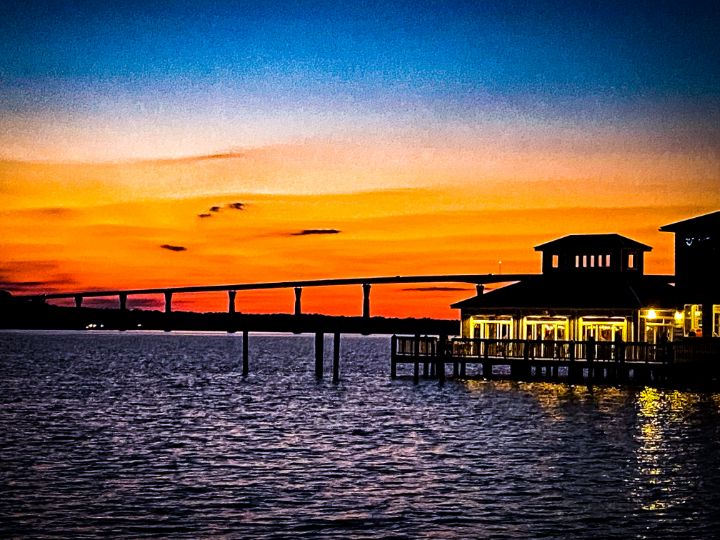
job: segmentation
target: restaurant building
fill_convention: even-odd
[[[718,212],[665,226],[659,230],[676,233],[676,276],[645,275],[644,270],[644,256],[652,247],[618,234],[571,235],[536,246],[535,250],[542,254],[542,273],[456,303],[452,307],[461,309],[462,337],[497,339],[550,340],[586,340],[592,337],[600,342],[616,340],[655,343],[703,335],[703,329],[710,329],[704,336],[720,336],[720,297],[718,293],[718,232],[720,216]]]

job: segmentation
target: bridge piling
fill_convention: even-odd
[[[171,322],[172,304],[172,295],[173,295],[172,291],[164,291],[165,303],[165,331],[170,333],[172,326]]]
[[[227,332],[232,333],[236,332],[234,316],[236,312],[235,303],[236,296],[237,292],[231,289],[228,293],[228,325]]]
[[[371,285],[368,283],[362,283],[363,297],[363,305],[362,314],[363,318],[370,318],[370,295]]]
[[[294,290],[295,301],[294,302],[294,315],[299,317],[302,313],[301,301],[302,293],[302,287],[295,287]]]
[[[119,293],[119,306],[120,310],[119,325],[119,330],[123,331],[127,330],[128,325],[127,300],[127,293]]]

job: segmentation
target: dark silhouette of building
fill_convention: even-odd
[[[720,210],[712,213],[688,219],[660,227],[660,231],[675,233],[675,274],[678,293],[682,299],[685,318],[685,332],[706,337],[720,337]]]
[[[577,274],[590,272],[597,273],[617,273],[642,275],[644,271],[644,253],[653,250],[650,246],[645,245],[618,234],[589,234],[587,235],[571,235],[536,246],[534,250],[542,252],[542,272],[547,275],[558,274]]]

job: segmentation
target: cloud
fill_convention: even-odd
[[[71,277],[61,275],[53,279],[43,280],[15,280],[5,275],[0,274],[0,290],[6,290],[14,294],[35,294],[55,292],[75,287],[76,283]]]
[[[426,287],[419,287],[405,288],[401,291],[408,292],[440,292],[457,291],[461,291],[466,292],[471,290],[464,287],[438,286],[430,286]]]
[[[187,248],[183,246],[172,245],[168,244],[164,244],[160,246],[160,248],[171,251],[176,252],[188,251],[187,250]]]
[[[233,202],[235,203],[231,203],[227,204],[227,207],[231,209],[238,210],[244,210],[245,208],[245,203],[239,202]]]
[[[209,211],[212,212],[216,213],[220,211],[220,206],[213,206],[209,208]]]
[[[332,235],[341,233],[341,231],[336,229],[304,229],[304,230],[292,233],[290,233],[290,236],[298,236],[319,235]]]
[[[197,217],[202,218],[208,218],[212,217],[212,214],[208,213],[202,213],[197,215],[199,216]]]

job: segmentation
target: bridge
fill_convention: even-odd
[[[358,285],[362,286],[362,318],[370,318],[370,294],[372,285],[395,284],[443,283],[463,283],[476,285],[480,294],[484,284],[512,282],[539,276],[536,274],[452,274],[447,275],[383,276],[375,277],[326,279],[213,285],[114,290],[94,290],[22,296],[18,297],[30,300],[74,299],[76,307],[80,308],[85,298],[118,296],[120,311],[126,311],[128,296],[163,295],[165,303],[165,312],[169,315],[172,311],[172,300],[174,295],[191,293],[228,292],[228,313],[236,314],[235,298],[238,291],[276,289],[293,289],[295,294],[294,315],[302,315],[302,293],[304,288]]]

